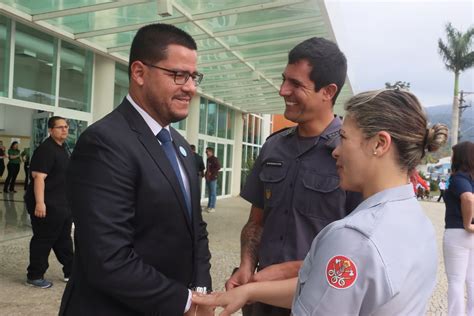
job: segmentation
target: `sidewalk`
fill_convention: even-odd
[[[19,316],[28,315],[57,315],[61,298],[65,285],[61,280],[62,274],[61,268],[54,255],[50,255],[50,267],[45,277],[54,282],[54,287],[44,290],[24,286],[26,269],[28,258],[29,237],[23,234],[13,239],[0,242],[0,315]],[[248,203],[239,198],[229,198],[217,201],[216,212],[211,214],[204,213],[204,218],[208,225],[210,244],[212,255],[212,272],[214,290],[223,290],[225,281],[233,270],[238,265],[240,257],[240,232],[242,227],[247,220],[250,207]],[[441,246],[444,220],[444,204],[433,202],[420,202],[436,228],[440,259],[438,274],[438,284],[431,301],[427,315],[445,315],[447,308],[447,283],[444,271]],[[6,214],[12,209],[6,209],[6,205],[0,202],[0,231],[12,230],[9,224],[5,225],[5,218],[11,218],[13,214]],[[15,201],[17,211],[23,209],[23,205]]]

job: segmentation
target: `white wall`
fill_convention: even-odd
[[[2,121],[4,129],[0,131],[0,135],[20,136],[27,137],[31,137],[32,127],[31,128],[32,120],[32,115],[34,111],[30,109],[18,107],[9,106],[5,106],[4,117],[2,112],[0,109],[0,121]],[[0,126],[2,125],[0,122]]]

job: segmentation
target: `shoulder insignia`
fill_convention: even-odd
[[[285,136],[294,133],[296,130],[296,126],[291,126],[293,127],[287,127],[274,132],[267,137],[266,140],[267,140],[272,137],[278,134],[282,134],[282,136]]]
[[[326,268],[326,280],[330,286],[336,289],[345,289],[349,288],[356,282],[358,274],[357,268],[353,260],[345,256],[338,255],[331,258],[328,262]]]

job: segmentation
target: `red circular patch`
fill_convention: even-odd
[[[340,255],[331,258],[328,262],[326,268],[326,278],[329,285],[337,289],[345,289],[351,287],[355,282],[357,278],[357,268],[354,262],[350,258]]]

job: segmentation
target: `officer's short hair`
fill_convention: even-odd
[[[197,50],[197,46],[193,38],[186,32],[172,25],[159,23],[147,25],[139,29],[134,38],[131,45],[128,70],[129,78],[131,74],[131,66],[134,61],[143,61],[152,64],[156,63],[167,58],[167,50],[168,46],[173,44],[185,47],[192,50]]]
[[[344,84],[347,72],[347,63],[346,58],[335,43],[332,42],[323,38],[314,37],[297,44],[290,52],[288,58],[288,64],[294,64],[301,60],[305,60],[311,65],[312,69],[310,73],[310,79],[315,83],[315,91],[317,92],[322,88],[330,84],[335,84],[337,87],[337,91],[332,99],[333,104],[334,104]]]

